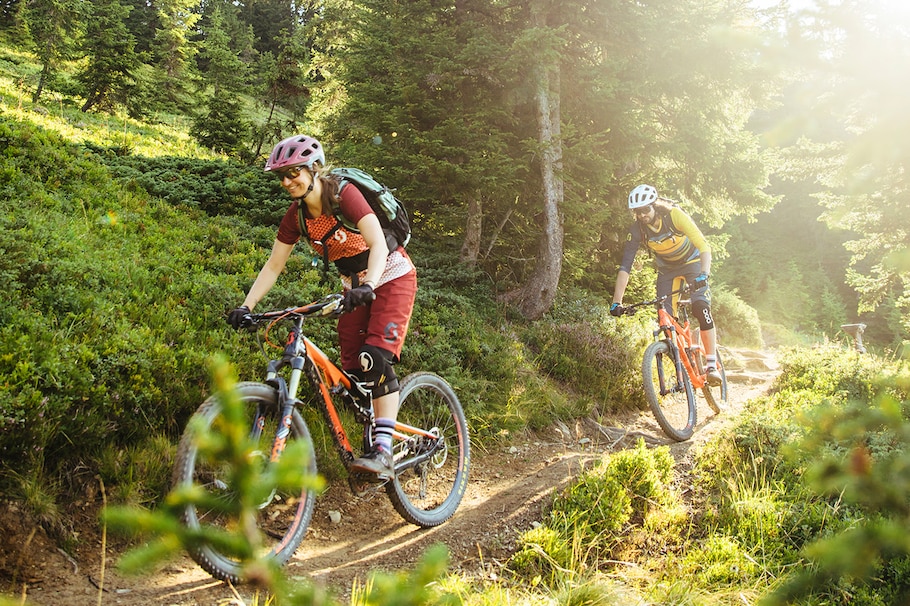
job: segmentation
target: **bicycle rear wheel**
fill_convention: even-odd
[[[224,420],[222,402],[217,395],[208,398],[199,408],[188,423],[178,446],[173,481],[174,488],[192,487],[204,491],[204,498],[184,508],[182,522],[198,536],[198,541],[188,548],[191,557],[213,577],[236,584],[243,581],[243,565],[252,557],[270,558],[279,565],[286,564],[302,541],[311,519],[315,502],[315,492],[306,488],[292,494],[281,490],[273,490],[258,503],[255,521],[260,536],[259,552],[251,554],[232,548],[225,540],[211,539],[221,533],[239,534],[247,527],[240,518],[238,493],[232,485],[233,476],[230,464],[214,455],[206,448],[200,449],[200,434],[222,432]],[[268,467],[273,440],[281,418],[276,390],[264,383],[238,383],[237,392],[244,409],[244,417],[256,430],[249,432],[254,445],[249,455],[261,463],[263,471]],[[314,477],[317,471],[311,435],[305,422],[295,408],[292,415],[288,445],[293,441],[304,443],[307,454],[306,473]]]
[[[702,389],[704,395],[707,402],[715,414],[719,414],[723,406],[726,404],[728,395],[727,392],[728,388],[724,365],[719,351],[716,351],[716,359],[717,361],[716,368],[721,376],[722,380],[720,385],[713,386],[706,383]],[[702,368],[704,368],[704,357],[702,354]]]
[[[656,341],[648,346],[644,354],[642,369],[644,390],[652,411],[658,423],[667,436],[677,441],[685,441],[691,437],[696,423],[695,395],[688,375],[684,372],[678,376],[675,360],[666,341]]]
[[[413,432],[401,431],[407,435],[405,439],[396,439],[394,446],[396,477],[386,484],[387,493],[395,509],[408,522],[426,528],[440,525],[453,516],[462,499],[467,487],[470,463],[470,444],[467,423],[460,402],[449,384],[439,376],[425,371],[407,375],[401,384],[401,401],[398,418],[399,423],[431,433],[434,437],[423,436]]]

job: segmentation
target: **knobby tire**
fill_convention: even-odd
[[[208,398],[193,415],[179,443],[173,479],[174,488],[179,489],[193,485],[205,491],[206,502],[215,506],[187,505],[183,512],[183,522],[191,533],[198,533],[197,542],[189,548],[190,555],[201,567],[217,579],[236,584],[243,581],[243,564],[250,555],[234,554],[226,542],[209,540],[214,532],[238,532],[242,523],[229,505],[236,503],[236,492],[231,489],[227,465],[199,448],[199,429],[218,432],[223,413],[222,402],[217,394]],[[261,536],[261,551],[253,557],[266,556],[280,566],[288,561],[301,543],[311,520],[316,496],[314,491],[305,488],[293,494],[277,490],[263,497],[257,511],[256,524]],[[263,412],[264,425],[259,435],[259,440],[252,453],[267,468],[280,412],[276,390],[266,384],[245,382],[237,385],[237,394],[244,407],[244,418],[252,425],[257,408]],[[310,431],[298,411],[294,408],[288,442],[303,442],[307,455],[306,472],[315,477],[317,470]]]
[[[449,384],[439,376],[426,372],[418,372],[407,376],[401,384],[398,422],[423,429],[436,431],[444,440],[429,459],[415,466],[407,466],[407,460],[426,452],[428,441],[415,438],[396,442],[394,447],[396,464],[398,470],[394,479],[386,484],[386,491],[396,511],[408,522],[426,528],[440,525],[453,516],[466,491],[470,464],[470,443],[467,422],[458,398]]]
[[[684,369],[677,382],[677,370],[674,358],[666,341],[657,341],[648,345],[643,358],[642,370],[644,390],[651,409],[658,423],[667,436],[677,441],[686,441],[692,436],[696,423],[696,408],[694,391],[688,376]],[[670,389],[669,393],[661,394],[661,375],[665,391]]]

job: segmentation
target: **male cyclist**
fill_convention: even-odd
[[[656,262],[658,274],[656,284],[657,297],[667,295],[680,287],[683,280],[690,285],[692,306],[701,330],[701,337],[706,356],[707,382],[712,385],[722,384],[722,378],[717,369],[715,324],[711,313],[708,280],[711,267],[711,250],[701,231],[687,214],[667,200],[660,198],[656,189],[650,185],[642,184],[633,189],[628,198],[628,208],[633,211],[636,220],[630,227],[615,285],[613,300],[610,310],[611,315],[619,316],[623,314],[622,298],[629,281],[632,264],[639,248],[646,247],[652,252]],[[674,310],[674,299],[668,299],[664,308],[672,314]]]

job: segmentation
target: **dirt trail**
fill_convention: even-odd
[[[765,393],[778,372],[774,354],[739,350],[724,351],[731,397],[721,416],[714,416],[699,396],[699,425],[692,439],[684,443],[673,443],[664,436],[649,412],[635,412],[598,423],[590,421],[554,428],[550,435],[540,436],[495,452],[474,452],[469,489],[456,517],[440,527],[423,531],[402,521],[382,492],[362,498],[353,497],[344,481],[335,483],[317,503],[314,520],[305,542],[286,568],[292,577],[309,577],[332,589],[339,596],[347,596],[354,581],[364,582],[371,571],[411,568],[430,545],[445,542],[451,554],[451,568],[475,575],[493,575],[509,555],[517,537],[539,520],[554,491],[563,487],[589,463],[608,451],[631,447],[640,437],[652,444],[668,444],[681,467],[687,467],[692,447],[707,440],[748,401]],[[38,527],[22,519],[13,504],[0,505],[0,590],[19,599],[25,594],[29,604],[84,606],[98,605],[100,585],[102,605],[153,605],[186,606],[250,603],[249,591],[240,589],[241,603],[231,588],[213,579],[184,556],[149,576],[125,577],[112,570],[121,547],[109,541],[102,584],[101,541],[91,517],[87,517],[79,551],[75,560],[56,548]],[[330,512],[340,514],[340,521],[331,522]]]

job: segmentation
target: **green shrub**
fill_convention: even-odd
[[[778,390],[795,390],[805,389],[820,393],[825,396],[868,401],[872,398],[875,388],[877,375],[882,366],[880,360],[874,356],[861,354],[853,350],[848,350],[836,345],[830,344],[809,349],[805,348],[793,349],[784,352],[782,359],[783,372],[778,380]]]
[[[717,324],[718,342],[725,345],[755,348],[763,348],[762,328],[757,311],[742,300],[736,293],[721,289],[714,289],[712,293],[712,313]]]
[[[640,362],[642,353],[651,336],[645,324],[649,318],[641,317],[617,319],[609,316],[607,307],[598,299],[591,295],[569,289],[560,293],[559,299],[543,320],[529,324],[522,331],[522,337],[534,357],[533,362],[538,371],[593,402],[592,406],[605,413],[645,406],[641,389]]]
[[[548,576],[558,571],[571,570],[573,563],[573,555],[570,541],[555,529],[544,525],[540,525],[522,534],[519,540],[519,549],[511,558],[509,564],[511,569],[525,577],[531,579],[540,576]]]
[[[641,352],[637,347],[633,347],[614,330],[609,334],[601,333],[595,325],[575,323],[554,324],[549,321],[541,321],[533,324],[523,331],[523,335],[535,357],[535,366],[546,375],[597,403],[604,412],[638,407],[641,403],[640,373],[639,369]]]
[[[0,454],[5,469],[39,468],[52,476],[62,471],[59,467],[96,462],[107,449],[133,445],[151,435],[175,436],[203,395],[207,357],[235,339],[225,330],[221,314],[236,302],[257,261],[244,260],[238,245],[244,238],[226,222],[176,210],[124,190],[87,154],[53,135],[0,118],[0,145],[6,145],[7,154],[0,154],[0,171],[5,175],[0,198],[0,274],[4,277],[9,301],[0,313],[0,419],[7,431],[0,433]],[[243,268],[238,274],[224,273],[225,266]],[[246,256],[258,253],[247,247]]]
[[[906,471],[910,466],[910,425],[906,421],[908,406],[908,366],[902,361],[889,362],[873,356],[860,356],[842,347],[828,346],[788,351],[783,357],[783,371],[771,396],[754,400],[734,424],[698,453],[698,492],[708,505],[697,532],[715,547],[727,544],[727,559],[736,563],[746,551],[750,562],[758,566],[761,578],[776,578],[779,588],[767,594],[764,603],[888,604],[905,602],[909,586],[902,572],[910,558],[910,546],[907,542],[910,490]],[[689,551],[683,560],[697,564],[710,576],[701,582],[743,584],[749,579],[729,577],[731,569],[706,567],[713,560],[708,553]]]
[[[720,534],[714,534],[687,552],[681,566],[681,573],[688,578],[695,577],[695,582],[704,587],[712,587],[720,585],[730,585],[734,586],[750,584],[763,570],[743,546],[751,543]]]
[[[586,471],[555,498],[544,525],[522,535],[518,552],[510,562],[510,567],[526,575],[540,575],[554,580],[567,569],[576,570],[608,559],[627,534],[630,525],[641,526],[650,512],[675,506],[678,498],[671,485],[674,460],[667,447],[648,449],[641,439],[635,448],[606,455],[597,465]]]

